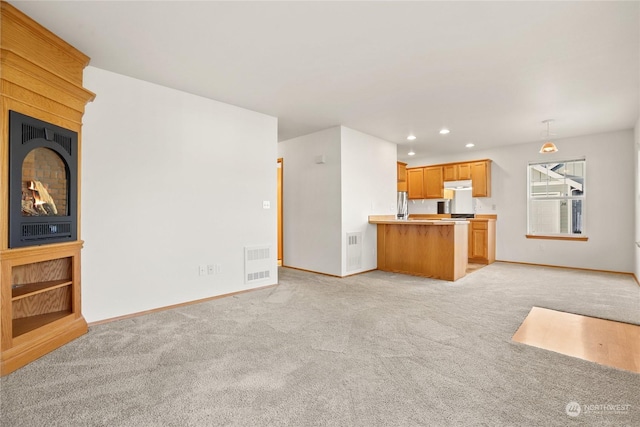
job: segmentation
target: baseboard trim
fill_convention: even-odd
[[[345,278],[367,273],[377,270],[378,269],[372,269],[359,272],[342,276],[335,275],[327,273],[319,272],[317,271],[293,267],[286,265],[282,265],[283,268],[285,268],[311,273],[322,275],[335,278]]]
[[[225,298],[241,294],[265,289],[277,286],[279,284],[273,284],[260,287],[243,290],[220,295],[186,302],[165,306],[143,311],[101,320],[88,323],[89,327],[95,326],[121,320],[129,319],[149,314],[187,306],[206,302],[218,299]]]
[[[496,260],[496,262],[515,264],[544,267],[564,269],[577,270],[593,272],[597,272],[614,274],[627,275],[632,276],[638,284],[638,280],[635,276],[634,273],[609,270],[595,269],[584,268],[578,267],[562,266],[545,264],[533,263],[512,261]]]
[[[635,280],[637,285],[640,286],[640,280],[639,282],[637,275],[636,277],[635,273],[632,273],[633,277]]]

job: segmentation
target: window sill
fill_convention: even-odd
[[[549,235],[532,235],[528,234],[527,233],[526,238],[531,239],[539,239],[556,240],[579,241],[588,241],[588,237],[584,236],[583,237],[571,236]]]

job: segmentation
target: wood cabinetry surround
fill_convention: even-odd
[[[3,0],[0,4],[0,99],[1,105],[0,178],[0,347],[1,353],[0,374],[5,375],[85,333],[88,327],[81,313],[80,251],[83,245],[80,235],[80,189],[78,188],[77,241],[9,249],[9,225],[8,221],[9,203],[9,111],[15,111],[78,133],[78,151],[81,152],[81,128],[85,105],[94,99],[95,95],[83,87],[83,71],[89,62],[89,58]],[[78,183],[81,168],[78,163]]]
[[[407,168],[408,184],[408,199],[440,199],[444,197],[444,181],[468,180],[472,180],[472,197],[491,197],[491,160],[487,159],[473,161]]]
[[[469,218],[468,240],[468,261],[473,263],[488,264],[495,262],[496,256],[496,227],[497,215],[493,214],[478,214],[473,218]],[[409,219],[412,220],[423,219],[427,220],[451,218],[451,214],[410,214]]]
[[[434,278],[444,280],[454,281],[466,275],[467,262],[468,229],[466,223],[453,221],[410,221],[377,219],[370,217],[369,222],[377,225],[377,266],[379,270]]]

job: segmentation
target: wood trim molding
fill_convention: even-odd
[[[527,234],[526,237],[528,239],[534,239],[555,240],[577,241],[588,241],[588,237],[582,237],[564,236],[560,236],[538,235],[533,235]]]
[[[463,164],[481,162],[492,162],[492,160],[490,159],[474,159],[476,160],[460,161],[456,162],[442,163],[430,165],[416,166],[407,167],[407,169],[412,169],[428,167],[435,166],[447,166],[452,165]]]
[[[260,287],[243,290],[206,298],[171,305],[129,314],[88,323],[88,327],[109,323],[116,321],[129,319],[139,317],[145,315],[164,311],[206,302],[214,300],[233,296],[254,291],[266,289],[277,286],[279,285],[277,284],[268,285]]]
[[[635,277],[634,273],[628,272],[615,271],[611,270],[595,269],[576,267],[564,266],[545,264],[534,263],[513,261],[500,260],[496,260],[496,262],[534,266],[554,268],[594,272],[614,274],[627,275],[633,277],[638,283],[638,279]]]

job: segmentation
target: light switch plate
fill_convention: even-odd
[[[270,209],[270,201],[263,201],[263,209]]]

